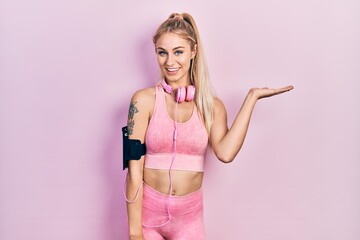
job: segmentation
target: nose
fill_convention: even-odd
[[[175,62],[175,56],[171,55],[173,54],[168,54],[166,61],[166,65],[168,66],[172,66]]]

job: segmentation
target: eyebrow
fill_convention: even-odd
[[[178,47],[173,48],[173,50],[181,49],[182,48],[186,48],[182,46],[178,46]],[[161,47],[157,47],[157,50],[162,50],[167,51],[165,49]]]

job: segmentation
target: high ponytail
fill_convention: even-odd
[[[177,14],[179,13],[172,13],[166,21],[162,23],[156,32],[153,38],[154,45],[155,43],[165,33],[171,32],[179,35],[190,42],[190,44],[192,51],[196,47],[197,52],[195,56],[191,61],[191,65],[189,71],[191,83],[195,86],[196,90],[195,99],[195,103],[201,114],[207,130],[209,134],[213,119],[214,100],[213,99],[214,95],[210,84],[208,70],[202,44],[197,26],[192,16],[187,13]]]

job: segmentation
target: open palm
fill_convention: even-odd
[[[254,88],[250,89],[250,92],[256,96],[257,98],[258,99],[270,97],[276,95],[281,94],[283,93],[291,90],[295,88],[292,86],[287,86],[285,87],[273,89],[265,87],[266,88]]]

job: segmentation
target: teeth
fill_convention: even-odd
[[[178,70],[178,68],[167,68],[168,71],[173,72]]]

